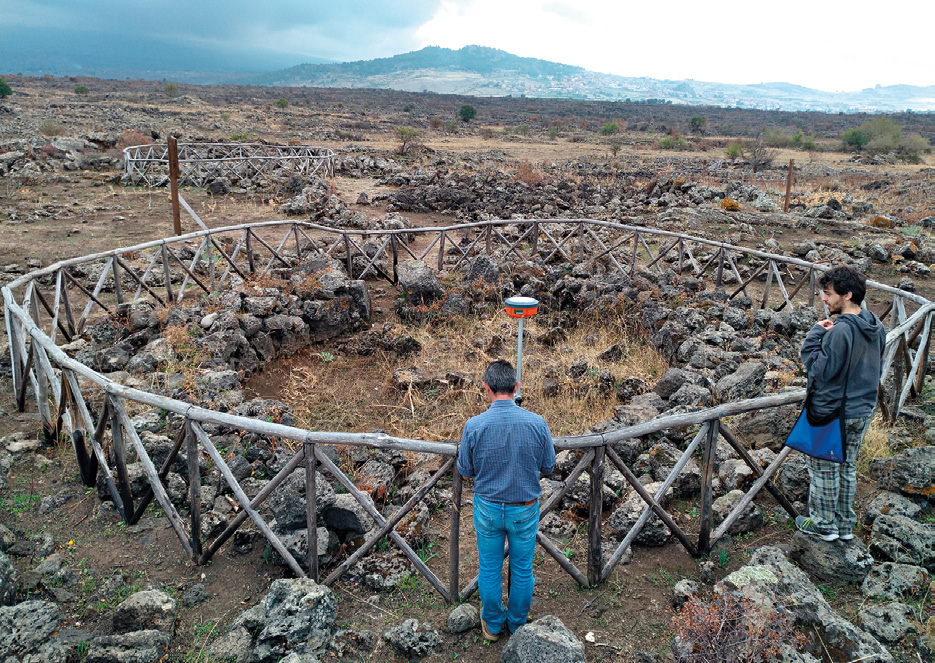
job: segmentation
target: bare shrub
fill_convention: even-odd
[[[517,165],[513,179],[514,181],[523,182],[532,187],[542,181],[543,177],[529,161],[525,160]]]
[[[672,626],[676,638],[675,657],[676,663],[752,663],[779,658],[784,641],[797,649],[803,647],[807,641],[803,635],[792,630],[794,620],[785,612],[775,608],[762,608],[750,600],[724,593],[712,595],[707,601],[693,597],[672,617]]]
[[[125,129],[117,140],[116,147],[121,150],[127,147],[151,143],[151,139],[139,131],[132,129]]]
[[[745,151],[751,165],[754,173],[758,172],[763,169],[771,167],[778,156],[778,150],[770,147],[765,137],[761,133],[751,142],[747,146]]]
[[[40,125],[39,130],[42,135],[47,136],[61,136],[65,134],[65,130],[63,126],[50,118],[46,118]]]

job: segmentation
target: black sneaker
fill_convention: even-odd
[[[817,530],[809,517],[801,516],[797,516],[795,520],[796,527],[801,532],[815,536],[827,542],[830,542],[838,539],[839,535],[836,533],[823,533]],[[853,536],[851,533],[851,539]]]

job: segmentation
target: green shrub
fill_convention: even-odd
[[[743,142],[738,141],[730,142],[725,150],[725,154],[730,161],[733,161],[743,156],[744,150]]]
[[[13,91],[9,84],[0,76],[0,99],[13,94]]]
[[[84,85],[76,85],[74,88],[74,93],[80,95],[86,95],[90,93],[90,89]]]
[[[602,127],[600,131],[601,135],[612,135],[618,133],[620,130],[619,125],[615,122],[610,121],[605,123]]]
[[[845,131],[842,135],[842,142],[845,149],[851,149],[858,152],[864,148],[868,140],[868,138],[859,129],[853,128]]]
[[[286,98],[280,97],[275,103],[276,107],[280,109],[285,109],[289,107],[290,103]]]
[[[523,136],[529,136],[532,132],[531,128],[526,122],[516,127],[516,133]]]
[[[548,136],[550,140],[556,140],[559,135],[559,131],[558,129],[553,127],[548,130]]]
[[[669,136],[664,136],[660,141],[660,147],[663,149],[671,149],[674,147],[674,143],[673,139]]]
[[[165,84],[164,89],[165,94],[171,97],[177,96],[179,93],[179,89],[176,83],[169,82]]]
[[[458,115],[463,122],[468,122],[476,117],[476,110],[474,106],[469,104],[465,104],[460,107]]]
[[[488,140],[493,138],[497,134],[493,129],[489,127],[484,127],[480,132],[480,136],[484,139]]]
[[[928,140],[919,133],[913,133],[903,136],[896,151],[907,160],[913,163],[918,163],[921,159],[922,153],[930,152],[931,148]]]
[[[403,112],[404,112],[408,113],[412,111],[412,107],[411,104],[406,104],[403,108]]]
[[[763,130],[762,139],[768,147],[779,148],[789,146],[791,142],[792,138],[788,131],[781,129],[767,128]]]
[[[689,124],[689,128],[692,133],[703,133],[703,132],[707,125],[707,120],[706,116],[695,116],[691,118]]]

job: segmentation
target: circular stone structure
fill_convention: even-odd
[[[2,287],[16,401],[21,411],[31,390],[45,434],[53,440],[66,433],[73,446],[84,484],[94,487],[99,473],[123,519],[135,523],[153,497],[158,501],[187,554],[197,563],[205,563],[249,517],[296,575],[318,577],[318,541],[308,536],[306,564],[299,561],[256,510],[294,471],[304,476],[305,495],[316,495],[318,469],[331,474],[375,524],[363,546],[323,580],[330,585],[386,535],[446,600],[464,599],[476,590],[476,582],[459,585],[460,476],[455,467],[457,445],[376,434],[310,431],[264,419],[239,416],[122,385],[68,355],[57,343],[79,339],[93,311],[113,314],[119,306],[147,297],[155,306],[170,307],[193,289],[209,293],[223,290],[237,278],[266,275],[274,266],[291,268],[301,262],[315,233],[323,240],[325,258],[340,257],[349,279],[380,275],[393,281],[400,254],[421,261],[437,250],[438,268],[454,269],[481,252],[496,253],[503,260],[601,264],[604,271],[633,279],[667,261],[675,273],[711,281],[723,302],[744,293],[750,306],[776,311],[815,306],[815,284],[828,266],[667,231],[588,219],[526,220],[510,219],[437,228],[367,231],[342,230],[299,221],[278,221],[212,229],[56,263],[21,277]],[[543,501],[541,514],[550,512],[587,469],[590,480],[587,570],[578,569],[546,535],[539,543],[581,586],[592,586],[605,580],[654,512],[693,556],[705,554],[742,514],[760,489],[766,488],[792,514],[792,504],[769,482],[791,450],[783,448],[765,470],[755,463],[722,418],[801,402],[803,388],[655,418],[604,432],[555,438],[555,448],[582,454],[563,487]],[[920,391],[925,374],[935,303],[915,294],[868,280],[868,290],[892,300],[882,317],[889,317],[881,404],[887,417],[895,418],[911,391]],[[441,455],[441,468],[387,520],[321,448],[322,444],[354,445]],[[448,583],[443,583],[393,528],[443,476],[451,476],[451,526]],[[220,428],[295,441],[298,449],[275,478],[249,497],[210,437]],[[611,445],[670,430],[691,431],[667,478],[649,493]],[[607,560],[602,552],[601,481],[607,462],[617,468],[646,506]],[[711,478],[716,446],[722,437],[759,477],[734,510],[714,529],[711,520]],[[702,451],[701,530],[697,542],[690,541],[659,503],[698,449]],[[213,540],[202,542],[199,457],[209,456],[242,507]],[[160,469],[154,465],[127,411],[129,405],[152,408],[175,425],[175,445]],[[180,453],[188,456],[190,525],[186,525],[162,484],[165,473]],[[136,451],[152,493],[135,505],[127,470],[127,450]],[[407,238],[422,234],[432,238],[420,254],[407,244]],[[316,532],[316,502],[306,501],[307,531]],[[445,243],[454,233],[477,236],[473,243]],[[279,243],[262,239],[259,234],[283,233]],[[363,250],[364,235],[375,244],[376,250]],[[654,253],[646,239],[659,243]],[[82,393],[94,390],[94,400]]]

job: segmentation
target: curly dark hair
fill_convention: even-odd
[[[860,306],[864,299],[866,292],[866,278],[857,270],[852,267],[841,265],[828,270],[819,280],[819,284],[822,289],[830,285],[836,294],[842,296],[851,293],[851,302]]]

